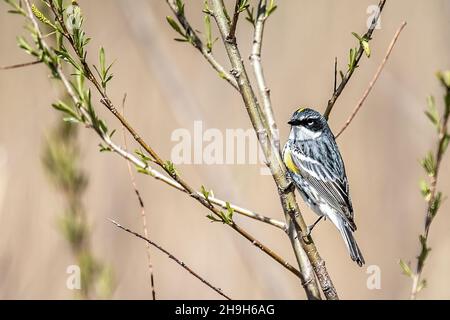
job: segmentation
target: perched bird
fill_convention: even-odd
[[[344,164],[342,159],[333,134],[330,129],[326,120],[319,112],[308,108],[301,108],[295,112],[288,123],[291,127],[290,135],[283,150],[283,159],[295,184],[304,200],[314,212],[320,216],[310,229],[322,218],[325,217],[332,221],[342,235],[352,260],[361,266],[365,263],[361,252],[352,233],[357,230],[353,218],[354,216]]]

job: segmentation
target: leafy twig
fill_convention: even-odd
[[[170,18],[168,20],[171,26],[177,31],[183,29],[186,39],[199,51],[218,74],[229,83],[236,89],[238,88],[236,81],[230,73],[224,69],[224,67],[217,61],[209,48],[203,44],[202,40],[199,37],[194,29],[190,25],[185,16],[184,7],[184,3],[180,0],[166,0],[167,3],[172,11],[175,15],[177,19],[181,26],[178,26],[174,20]]]
[[[354,110],[338,133],[335,137],[336,139],[343,133],[353,120],[361,108],[363,104],[368,96],[382,71],[395,45],[400,34],[406,25],[406,22],[403,22],[396,32],[390,44],[384,57],[377,70],[361,98],[358,102]]]
[[[193,276],[199,280],[207,286],[223,297],[228,300],[232,300],[229,296],[223,293],[222,290],[212,284],[197,273],[191,268],[182,261],[162,247],[146,237],[139,234],[121,225],[115,221],[111,219],[108,220],[119,228],[147,242],[147,244],[152,246],[162,252],[191,274]]]
[[[351,50],[349,67],[345,75],[342,75],[342,79],[337,89],[334,91],[332,96],[328,102],[327,107],[324,113],[324,118],[328,119],[336,101],[346,86],[348,82],[353,74],[364,52],[368,53],[368,42],[371,40],[372,34],[378,22],[380,16],[384,7],[386,0],[381,0],[378,5],[378,11],[373,19],[371,24],[368,30],[364,36],[360,37],[360,42],[358,50],[352,49]]]

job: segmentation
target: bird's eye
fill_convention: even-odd
[[[314,123],[314,121],[312,120],[310,120],[306,122],[307,126],[312,126]]]

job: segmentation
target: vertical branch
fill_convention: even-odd
[[[261,59],[262,44],[265,22],[268,16],[267,9],[267,0],[260,0],[258,7],[254,31],[252,51],[251,50],[250,60],[253,67],[253,71],[256,79],[257,85],[262,102],[263,110],[262,114],[266,116],[266,121],[274,141],[276,149],[280,150],[280,143],[279,132],[274,115],[270,95],[270,90],[266,83],[262,66]]]
[[[136,182],[131,165],[131,160],[126,160],[128,172],[132,186],[138,200],[139,204],[141,210],[140,211],[142,222],[144,237],[148,239],[149,238],[147,224],[147,219],[146,215],[144,202],[141,195]],[[150,285],[152,293],[152,300],[156,300],[156,294],[154,276],[154,271],[151,256],[150,245],[147,241],[146,246],[146,252],[148,265],[150,276]],[[124,144],[124,148],[127,153],[128,149],[126,130],[122,125],[123,138]],[[127,95],[125,94],[123,98],[122,105],[122,113],[125,118],[125,104]]]
[[[229,33],[229,24],[224,11],[222,0],[212,0],[212,12],[221,34],[223,42],[233,69],[231,73],[235,76],[243,100],[253,126],[257,134],[258,139],[265,155],[266,160],[279,191],[280,198],[287,223],[291,227],[295,227],[297,232],[301,235],[299,238],[303,249],[306,253],[327,299],[338,299],[337,293],[327,272],[324,261],[321,258],[314,243],[310,237],[303,236],[307,234],[307,227],[295,200],[295,195],[286,176],[286,169],[281,159],[280,153],[274,146],[273,141],[261,116],[261,111],[257,102],[253,89],[251,85],[238,48],[235,42],[226,41],[226,38]],[[310,279],[304,278],[309,274],[301,269],[302,279],[308,298],[313,299],[320,299],[320,294],[315,286],[315,282]],[[298,250],[294,250],[298,259],[302,259],[301,253]],[[299,266],[301,267],[308,266],[307,262]],[[296,240],[291,238],[292,242]]]

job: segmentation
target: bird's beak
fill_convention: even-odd
[[[296,123],[296,121],[292,119],[288,121],[288,124],[291,125],[295,125]]]

